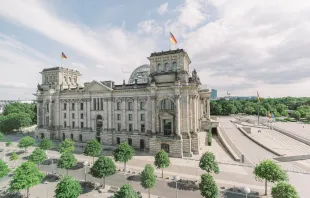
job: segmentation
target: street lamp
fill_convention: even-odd
[[[84,171],[85,177],[85,181],[86,183],[87,169],[87,165],[90,163],[88,161],[84,161],[83,166],[84,164]]]
[[[175,174],[174,179],[176,183],[176,198],[178,198],[178,188],[177,183],[180,179],[180,176],[176,175]]]
[[[247,193],[248,195],[251,191],[250,188],[249,188],[245,186],[243,188],[242,186],[242,191],[246,194],[246,198],[247,198]]]

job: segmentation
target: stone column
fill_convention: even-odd
[[[188,103],[189,111],[189,130],[193,130],[193,122],[194,118],[193,117],[193,113],[194,109],[192,108],[193,104],[193,96],[189,95],[189,105]]]
[[[104,123],[106,123],[106,126],[103,126],[103,128],[109,129],[110,125],[109,124],[109,117],[108,113],[109,115],[108,106],[108,98],[104,98],[103,104],[104,106],[104,115],[103,113],[104,117]],[[101,98],[100,100],[100,105],[101,103]],[[101,107],[100,108],[101,110]]]
[[[122,103],[121,107],[122,113],[122,117],[121,117],[123,122],[122,123],[122,130],[127,129],[126,124],[126,119],[127,121],[126,116],[126,102],[125,98],[122,98]]]
[[[38,101],[37,104],[37,126],[39,127],[41,124],[41,119],[40,121],[41,117],[40,111],[41,109],[41,102]]]
[[[49,126],[52,126],[53,122],[52,124],[52,100],[50,96],[49,105]]]
[[[107,101],[106,112],[107,110],[107,117],[108,125],[107,129],[109,129],[113,128],[112,125],[112,117],[113,119],[112,114],[112,108],[111,101],[112,103],[112,98],[108,98]]]
[[[156,126],[156,122],[155,124],[156,118],[156,111],[155,113],[156,109],[156,96],[151,96],[152,110],[152,120],[151,118],[152,122],[152,133],[155,134],[156,132],[156,128],[155,128]]]
[[[191,107],[190,105],[191,113],[191,129],[195,132],[196,132],[195,121],[196,117],[195,110],[196,110],[195,105],[195,96],[191,96],[191,105],[190,103]]]
[[[86,104],[87,108],[86,106],[86,112],[87,126],[89,128],[91,128],[91,124],[90,120],[91,116],[91,100],[92,102],[91,98],[86,100]]]
[[[149,102],[149,98],[147,98],[147,101],[146,99],[145,104],[143,112],[145,112],[145,123],[144,121],[145,125],[145,131],[146,133],[148,129],[149,131],[149,110],[148,106]],[[139,128],[139,129],[140,132],[140,128]],[[139,126],[138,126],[139,127],[141,127]]]
[[[96,98],[97,106],[96,105],[96,110],[99,110],[100,109],[99,104],[100,104],[99,99],[100,98]]]
[[[54,114],[54,126],[59,126],[60,124],[60,115],[61,117],[60,112],[61,111],[60,108],[61,108],[60,103],[59,96],[56,96],[54,106],[54,111],[55,109]]]
[[[181,135],[180,126],[181,123],[179,122],[181,121],[180,118],[180,95],[176,95],[175,97],[176,105],[176,126],[175,124],[176,128],[176,133],[179,137]]]
[[[133,130],[138,130],[138,126],[137,128],[139,118],[138,109],[137,110],[138,106],[138,102],[137,104],[138,98],[136,97],[134,98],[133,107],[134,112],[133,119]]]
[[[111,124],[111,129],[112,127],[115,131],[116,127],[115,120],[116,120],[115,113],[115,100],[112,96],[110,99],[110,112],[111,112],[110,116]]]
[[[207,99],[207,117],[210,121],[210,99],[211,98]]]

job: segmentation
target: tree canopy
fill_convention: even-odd
[[[26,136],[22,138],[19,142],[18,147],[26,149],[25,150],[26,153],[27,149],[27,148],[33,145],[34,145],[35,141],[32,137],[28,136]]]
[[[84,151],[85,155],[90,156],[92,156],[93,158],[93,164],[94,162],[94,157],[97,157],[100,156],[102,149],[102,147],[100,143],[95,139],[94,139],[90,141],[89,141],[86,146]]]
[[[77,164],[77,160],[72,153],[68,152],[63,152],[65,153],[62,153],[58,162],[57,166],[58,168],[62,168],[67,170],[67,174],[68,174],[68,170],[70,169]]]
[[[115,193],[113,198],[140,198],[140,194],[139,196],[138,193],[128,184],[124,184],[120,189],[119,191]]]
[[[148,193],[150,197],[150,189],[155,187],[156,183],[156,178],[155,174],[154,169],[150,164],[147,164],[144,169],[141,173],[141,177],[140,182],[141,180],[141,186],[146,189],[148,189]]]
[[[61,180],[57,185],[55,191],[55,198],[77,198],[82,192],[82,188],[79,181],[70,176],[66,175]]]
[[[75,149],[75,142],[73,140],[69,139],[65,139],[64,141],[60,143],[59,147],[59,151],[60,153],[69,152],[73,152]]]
[[[18,155],[14,152],[13,152],[9,159],[12,161],[16,161],[18,159]]]
[[[47,159],[47,157],[45,151],[39,148],[36,148],[28,158],[28,161],[30,161],[38,165],[38,166]]]
[[[34,163],[30,162],[25,162],[14,171],[13,179],[10,182],[10,186],[9,190],[13,192],[14,191],[19,191],[25,189],[27,190],[27,196],[29,193],[29,188],[30,188],[42,182],[43,178],[44,178],[44,174],[39,171],[39,170]]]
[[[155,156],[155,159],[154,164],[158,169],[162,169],[162,178],[164,177],[163,174],[163,169],[169,167],[170,163],[170,160],[168,155],[164,150],[160,150]]]
[[[199,187],[201,195],[206,198],[217,198],[218,196],[218,188],[216,184],[216,183],[211,175],[207,174],[203,174],[202,176],[201,174],[201,182],[199,183]]]
[[[115,161],[120,162],[124,162],[124,168],[126,171],[126,163],[130,160],[131,160],[134,154],[134,149],[126,142],[122,142],[113,152],[113,154]]]
[[[38,146],[40,146],[38,147],[44,150],[48,150],[52,148],[53,146],[53,144],[51,140],[46,138],[43,138],[40,142]]]
[[[210,152],[205,152],[207,153],[204,153],[200,159],[199,163],[199,167],[203,170],[204,170],[209,174],[213,172],[217,174],[219,173],[219,167],[217,162],[216,161],[214,154]]]
[[[288,179],[287,173],[281,169],[279,165],[274,162],[274,161],[268,159],[263,161],[260,164],[256,165],[253,172],[256,178],[256,179],[260,180],[264,179],[265,181],[265,193],[267,196],[267,182],[271,182],[271,183],[283,181],[287,181]]]
[[[116,170],[116,168],[114,162],[108,157],[104,156],[100,156],[95,162],[93,166],[92,166],[90,170],[90,174],[94,177],[103,179],[102,184],[105,189],[105,178],[111,175],[115,174]]]
[[[4,177],[4,176],[8,175],[8,174],[10,171],[10,169],[9,169],[7,164],[2,160],[0,160],[0,178]]]
[[[273,198],[299,198],[299,196],[297,192],[294,187],[290,184],[286,182],[279,182],[273,187],[272,188],[271,194]]]

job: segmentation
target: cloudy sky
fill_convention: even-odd
[[[131,72],[138,66],[148,62],[147,58],[152,52],[165,50],[169,50],[169,30],[173,33],[178,41],[176,48],[184,48],[188,53],[192,61],[191,68],[197,70],[202,81],[207,86],[218,90],[219,94],[223,96],[228,91],[233,95],[256,95],[257,89],[262,97],[303,96],[310,96],[310,0],[185,0],[153,1],[137,0],[133,1],[123,0],[91,0],[87,1],[67,0],[40,1],[28,0],[0,0],[0,99],[30,99],[36,90],[36,85],[42,81],[39,72],[45,68],[59,66],[61,51],[69,57],[63,63],[65,67],[78,69],[83,74],[82,78],[83,82],[94,80],[114,80],[117,84],[121,84],[123,79],[128,80]]]

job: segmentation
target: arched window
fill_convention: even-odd
[[[161,101],[161,109],[164,110],[173,110],[174,108],[174,104],[171,100],[167,99],[165,99]]]
[[[165,151],[167,153],[169,153],[169,144],[164,143],[162,144],[161,145],[161,149]]]
[[[167,63],[165,63],[165,70],[166,72],[169,71],[169,64]]]
[[[100,132],[102,128],[103,124],[103,120],[101,115],[97,115],[96,120],[96,128],[97,132]]]
[[[157,71],[160,72],[162,71],[162,68],[160,63],[158,63],[157,67]]]
[[[120,138],[118,136],[116,139],[117,141],[118,146],[120,143]]]
[[[177,63],[175,62],[173,62],[173,71],[177,71]]]

